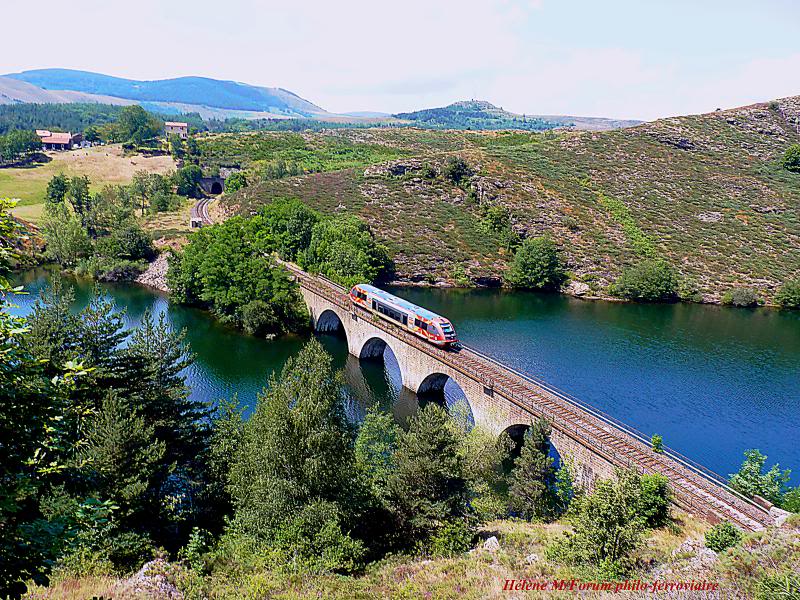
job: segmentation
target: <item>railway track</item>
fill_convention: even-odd
[[[198,201],[191,209],[190,217],[192,221],[199,219],[203,225],[211,225],[213,222],[208,211],[208,206],[213,199],[209,198],[203,198]]]
[[[641,473],[661,473],[670,480],[676,504],[689,511],[710,521],[729,520],[745,530],[760,530],[774,524],[774,519],[767,508],[730,488],[724,478],[667,447],[663,453],[654,453],[646,436],[625,424],[558,389],[525,373],[521,372],[474,348],[463,345],[455,350],[444,350],[428,344],[414,336],[381,320],[373,321],[369,312],[352,304],[347,297],[347,290],[332,281],[305,273],[294,265],[284,263],[295,275],[300,285],[349,312],[353,312],[389,334],[442,362],[452,369],[473,379],[534,417],[547,419],[557,431],[574,439],[617,466],[634,468]]]

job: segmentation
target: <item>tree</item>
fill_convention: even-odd
[[[41,149],[42,143],[39,137],[34,131],[26,130],[13,130],[5,136],[0,136],[0,158],[9,161],[17,160],[23,156]]]
[[[169,147],[171,156],[176,160],[182,160],[186,153],[186,150],[184,142],[182,138],[179,135],[173,134],[169,136]]]
[[[779,305],[784,308],[800,308],[800,278],[786,281],[777,293],[776,298]]]
[[[237,325],[244,325],[245,317],[254,333],[274,333],[301,330],[307,322],[307,312],[295,284],[291,281],[283,268],[275,264],[258,243],[250,222],[239,217],[234,217],[220,224],[205,228],[193,235],[182,255],[171,260],[168,275],[168,281],[176,299],[185,303],[209,306],[219,315]],[[263,304],[250,304],[254,302],[266,303],[271,307],[268,311]]]
[[[655,259],[644,260],[632,267],[625,269],[622,274],[612,287],[611,292],[615,295],[632,300],[647,302],[672,301],[677,297],[678,277],[674,270],[666,261]]]
[[[225,191],[228,193],[233,193],[243,188],[248,186],[248,182],[246,177],[243,172],[235,172],[230,175],[225,182]]]
[[[93,125],[89,125],[84,131],[84,139],[88,142],[93,144],[101,141],[101,137],[99,129]]]
[[[631,568],[630,556],[641,544],[645,523],[640,511],[640,476],[633,471],[619,470],[616,480],[601,480],[597,482],[593,494],[576,499],[574,506],[574,522],[573,531],[567,533],[548,550],[549,557],[569,564],[588,564],[600,568],[604,577],[614,578],[622,575]]]
[[[477,425],[465,431],[462,426],[459,452],[462,458],[464,475],[467,480],[470,496],[470,503],[480,521],[488,521],[506,516],[508,509],[508,477],[504,469],[513,447],[513,442],[507,434],[497,435]]]
[[[744,451],[745,458],[738,472],[729,476],[729,483],[734,489],[747,496],[752,497],[757,495],[779,506],[790,476],[790,470],[781,471],[778,464],[773,465],[766,473],[762,471],[768,458],[755,449]]]
[[[159,136],[163,127],[163,123],[158,119],[148,113],[139,105],[125,106],[121,111],[117,124],[117,132],[120,140],[135,146],[140,146],[145,142],[153,139]]]
[[[93,237],[92,209],[91,196],[89,190],[90,181],[87,176],[76,176],[71,179],[67,196],[75,214],[77,215],[90,237]]]
[[[203,176],[201,168],[193,164],[189,164],[178,170],[175,175],[176,192],[180,195],[192,198],[196,198],[200,196],[200,190],[199,183]]]
[[[431,402],[410,419],[409,429],[400,436],[397,450],[394,455],[395,467],[388,478],[389,505],[399,532],[410,544],[427,542],[434,533],[446,523],[463,519],[469,514],[467,481],[464,476],[461,456],[458,451],[458,438],[445,409]]]
[[[236,452],[230,475],[230,489],[234,507],[234,527],[237,532],[289,549],[307,559],[330,556],[340,545],[348,551],[333,561],[324,561],[327,568],[350,568],[360,559],[364,547],[347,534],[353,525],[356,509],[354,483],[357,483],[352,429],[347,420],[341,394],[341,374],[333,372],[332,359],[316,340],[310,340],[297,356],[288,360],[279,378],[273,377],[267,390],[259,397],[255,413],[244,425],[241,444]]]
[[[547,290],[558,290],[566,279],[566,275],[558,248],[549,236],[526,239],[517,251],[506,279],[508,283],[517,288]]]
[[[509,494],[512,508],[527,520],[549,520],[555,517],[557,501],[555,494],[556,474],[553,458],[549,455],[550,449],[549,435],[551,430],[548,422],[538,418],[526,431],[519,457],[515,460],[510,481]]]
[[[276,249],[282,258],[293,261],[298,259],[302,251],[309,247],[315,226],[322,218],[320,214],[296,199],[277,198],[265,206],[253,220],[253,228],[256,233],[256,245],[261,251],[268,252]]]
[[[800,173],[800,144],[794,144],[786,149],[782,161],[784,168],[792,172]]]
[[[153,492],[158,490],[157,481],[163,476],[165,448],[164,441],[153,438],[154,429],[124,401],[115,392],[109,392],[104,399],[98,413],[90,420],[84,446],[80,450],[80,460],[88,465],[86,476],[90,479],[90,487],[102,498],[110,499],[121,507],[122,517],[138,524],[147,519],[158,510],[159,498]]]
[[[48,256],[62,266],[69,267],[75,266],[80,258],[87,255],[91,250],[91,243],[85,229],[77,216],[69,211],[63,204],[54,204],[45,206],[45,215],[43,221],[42,231],[47,245],[46,252]]]
[[[454,156],[449,158],[443,170],[444,176],[456,185],[460,185],[464,179],[470,178],[473,174],[473,171],[465,160],[459,156]]]
[[[70,185],[70,181],[63,173],[59,173],[51,178],[46,191],[46,198],[48,202],[55,203],[62,203],[64,200],[69,190]]]
[[[322,274],[346,286],[367,282],[372,282],[389,270],[390,262],[387,249],[382,245],[376,242],[368,226],[355,216],[343,216],[318,222],[313,228],[309,247],[300,259],[301,266]]]
[[[370,407],[359,429],[354,448],[357,469],[367,480],[374,496],[384,503],[388,496],[388,482],[395,467],[394,457],[402,430],[395,424],[392,415],[381,411],[378,407]]]
[[[170,196],[172,192],[169,181],[166,177],[156,173],[150,173],[141,169],[135,173],[130,184],[129,188],[132,198],[137,199],[140,205],[142,217],[145,213],[145,209],[148,204],[151,206],[157,197]]]

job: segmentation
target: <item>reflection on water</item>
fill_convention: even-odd
[[[573,394],[648,434],[660,433],[668,445],[725,475],[737,469],[744,449],[758,448],[786,467],[795,467],[793,480],[800,483],[800,313],[765,309],[747,310],[695,305],[642,305],[581,301],[561,296],[491,290],[399,289],[391,291],[449,317],[464,342]],[[212,401],[237,395],[242,404],[250,409],[268,380],[304,343],[302,336],[269,341],[247,336],[220,324],[203,311],[172,305],[163,296],[138,286],[116,285],[103,287],[127,313],[126,325],[139,323],[146,309],[166,314],[174,327],[187,330],[187,340],[198,358],[187,374],[194,400]],[[360,361],[348,354],[346,340],[332,334],[319,337],[333,357],[336,368],[343,370],[347,386],[349,415],[357,421],[373,403],[390,409],[401,423],[417,409],[416,397],[402,389],[399,366],[389,350],[382,361]],[[48,277],[46,270],[24,273],[19,280],[31,294],[17,298],[17,314],[27,314]],[[93,286],[90,282],[70,280],[76,291],[76,310],[85,304]],[[458,401],[461,391],[450,383],[444,389],[448,405]]]

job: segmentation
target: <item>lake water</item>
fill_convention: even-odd
[[[658,432],[669,446],[725,476],[738,468],[744,449],[757,448],[784,467],[794,467],[793,482],[800,483],[800,313],[767,309],[748,310],[704,305],[644,305],[583,301],[562,296],[495,290],[455,290],[404,288],[391,291],[451,318],[462,341],[574,395],[649,435]],[[300,336],[268,341],[247,336],[216,322],[207,312],[170,304],[166,297],[137,285],[102,286],[126,312],[127,325],[138,323],[147,309],[166,314],[174,328],[185,328],[196,360],[187,375],[193,399],[210,401],[237,396],[241,404],[251,408],[270,375],[304,344]],[[334,357],[336,367],[345,369],[354,417],[373,401],[389,405],[400,419],[416,409],[414,396],[399,392],[399,370],[391,355],[382,363],[361,363],[347,354],[346,342],[331,335],[320,338]],[[16,314],[26,315],[51,273],[38,269],[17,278],[31,294],[14,298]],[[76,309],[85,305],[92,288],[91,282],[67,279],[76,291]],[[450,402],[459,395],[457,388],[447,387]]]

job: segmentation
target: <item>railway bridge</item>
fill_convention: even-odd
[[[676,505],[697,516],[713,523],[726,519],[746,530],[753,531],[781,523],[786,514],[764,500],[746,498],[730,488],[722,477],[667,448],[662,452],[653,451],[648,439],[637,431],[541,381],[511,368],[468,346],[449,351],[438,348],[352,304],[344,288],[324,278],[313,276],[288,263],[284,263],[294,276],[309,310],[315,330],[321,332],[344,329],[350,354],[360,359],[381,357],[388,346],[400,366],[403,387],[419,395],[441,392],[448,379],[452,379],[462,390],[470,406],[475,423],[498,434],[522,429],[540,417],[551,423],[551,442],[561,457],[569,457],[575,467],[577,483],[590,490],[597,478],[613,478],[617,467],[634,468],[642,474],[661,473],[669,479]]]

